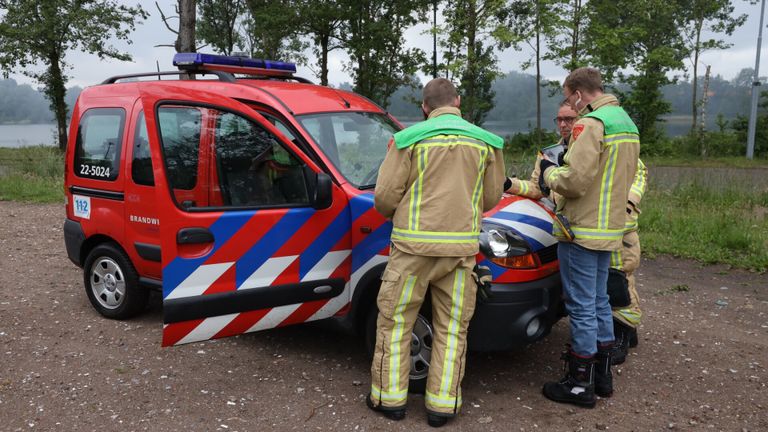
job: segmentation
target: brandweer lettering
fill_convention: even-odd
[[[129,214],[129,219],[131,222],[135,222],[154,225],[159,225],[159,219],[157,218],[151,218],[142,216],[130,215]]]

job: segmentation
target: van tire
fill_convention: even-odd
[[[83,267],[84,283],[86,294],[93,307],[103,316],[112,319],[123,320],[136,316],[144,310],[148,302],[149,290],[139,285],[139,277],[129,258],[118,246],[112,243],[105,243],[97,246],[88,254]]]
[[[433,329],[431,321],[431,305],[428,300],[424,302],[419,313],[412,333],[412,337],[418,337],[419,343],[417,347],[417,353],[411,356],[411,367],[409,383],[409,393],[420,394],[424,394],[426,390],[427,378],[433,340]],[[378,308],[375,302],[369,307],[365,322],[365,341],[368,354],[371,359],[373,358],[376,342],[377,321],[378,315]]]

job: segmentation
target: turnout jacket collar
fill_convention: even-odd
[[[578,114],[581,117],[599,109],[604,106],[620,106],[618,99],[614,95],[610,94],[603,94],[592,101],[579,111]]]
[[[439,135],[458,135],[473,138],[482,141],[491,146],[499,149],[503,148],[504,143],[504,139],[475,125],[461,118],[459,109],[452,107],[443,107],[432,111],[426,121],[418,123],[398,132],[394,136],[394,141],[397,148],[402,149],[406,148],[423,140]]]

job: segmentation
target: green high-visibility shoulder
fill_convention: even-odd
[[[413,125],[394,134],[394,139],[396,147],[400,149],[406,148],[425,139],[439,135],[458,135],[465,136],[482,141],[491,146],[501,149],[504,144],[504,139],[499,136],[485,130],[465,120],[458,116],[450,114],[444,114]]]
[[[619,106],[604,106],[583,116],[599,119],[603,124],[605,129],[604,135],[611,135],[623,133],[639,134],[637,127],[623,108]]]

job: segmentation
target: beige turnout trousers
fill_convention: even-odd
[[[624,234],[622,245],[622,249],[613,252],[611,256],[611,267],[625,272],[627,279],[631,302],[629,306],[622,308],[613,308],[612,313],[614,318],[633,328],[637,328],[642,318],[642,312],[640,308],[634,273],[639,266],[640,262],[641,249],[639,236],[637,231],[631,231]]]
[[[476,257],[433,257],[410,255],[392,246],[388,264],[382,276],[382,284],[377,300],[379,310],[375,351],[371,370],[372,376],[371,399],[374,404],[387,408],[399,408],[406,405],[409,381],[411,333],[428,288],[430,288],[432,303],[432,320],[434,335],[425,398],[426,409],[430,412],[446,416],[454,416],[462,404],[460,386],[465,367],[467,327],[474,312],[477,288],[472,276]]]

